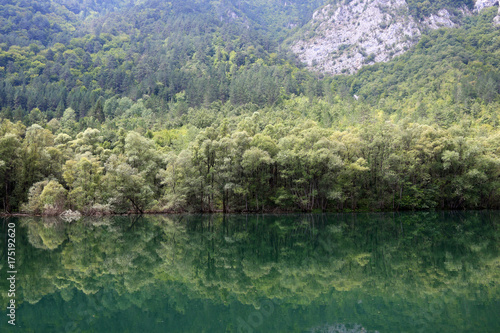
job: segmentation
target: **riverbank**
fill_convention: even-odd
[[[339,210],[315,210],[309,211],[293,210],[271,209],[273,210],[253,211],[232,211],[224,212],[223,210],[203,211],[189,211],[185,210],[181,211],[172,211],[150,210],[142,212],[134,211],[130,211],[123,213],[108,212],[110,213],[87,214],[80,212],[79,213],[78,217],[109,217],[118,216],[141,215],[149,216],[156,215],[168,215],[191,214],[209,215],[216,214],[236,215],[253,214],[275,214],[279,215],[294,214],[307,214],[336,213],[340,214],[361,213],[404,213],[411,212],[448,212],[455,211],[474,212],[488,210],[490,209],[464,209],[460,210],[454,209],[438,209],[416,210],[367,210],[363,209],[353,210],[349,209]],[[66,215],[60,214],[40,214],[18,213],[0,213],[0,217],[63,217]],[[72,214],[68,216],[76,216]]]

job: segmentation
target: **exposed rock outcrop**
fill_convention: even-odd
[[[498,12],[498,13],[496,17],[494,18],[494,22],[496,25],[500,25],[500,6]]]
[[[455,26],[455,23],[451,20],[451,16],[449,12],[445,9],[441,9],[437,14],[431,14],[430,17],[426,18],[424,22],[429,28],[434,29],[440,29],[438,28],[446,27],[450,28]]]
[[[292,49],[308,66],[320,71],[333,74],[346,73],[353,73],[366,64],[387,61],[404,52],[417,41],[421,33],[417,23],[408,14],[408,8],[405,0],[354,0],[349,2],[344,0],[339,6],[327,5],[315,13],[310,24],[313,29],[309,33],[310,35],[294,43]],[[446,20],[446,15],[436,17],[428,23],[437,25]]]
[[[342,0],[334,4],[328,4],[314,13],[312,19],[308,24],[306,33],[292,44],[291,49],[310,69],[331,74],[354,73],[365,65],[388,61],[403,53],[417,42],[423,32],[428,29],[450,28],[456,26],[453,16],[445,8],[422,20],[418,20],[409,14],[408,3],[404,0]],[[485,8],[498,5],[499,0],[478,0],[475,4],[474,12],[479,12]],[[466,6],[458,10],[464,15],[473,15]],[[500,10],[498,15],[494,22],[500,25]]]
[[[81,213],[77,211],[73,211],[70,209],[69,209],[60,214],[60,217],[65,221],[69,223],[78,220],[82,217]]]
[[[494,6],[499,4],[499,0],[477,0],[474,7],[476,12],[480,12],[482,9]]]
[[[474,10],[475,12],[479,12],[484,9],[490,7],[494,6],[498,6],[500,2],[499,0],[478,0],[475,2],[475,6]],[[498,15],[494,18],[494,22],[496,25],[500,25],[500,6],[499,8]]]

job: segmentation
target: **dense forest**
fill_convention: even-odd
[[[460,17],[461,27],[427,32],[416,46],[390,62],[368,66],[352,76],[328,77],[306,70],[286,48],[286,39],[303,26],[322,1],[154,1],[10,1],[0,4],[0,202],[2,211],[57,214],[69,208],[87,214],[192,211],[211,212],[349,210],[408,210],[423,209],[498,208],[500,201],[500,132],[498,128],[500,104],[500,33],[492,23],[497,7],[490,8],[477,15]],[[472,1],[409,1],[409,13],[418,17],[443,8],[473,7]]]

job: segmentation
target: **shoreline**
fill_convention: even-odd
[[[154,211],[147,211],[142,213],[137,212],[99,214],[82,214],[78,217],[84,218],[91,217],[104,217],[125,216],[136,215],[134,216],[163,215],[176,215],[187,214],[210,215],[235,215],[258,214],[274,214],[278,215],[297,214],[344,214],[367,213],[407,213],[411,212],[415,213],[420,212],[468,212],[487,211],[496,210],[492,208],[484,208],[480,209],[441,209],[419,210],[353,210],[331,211],[294,211],[278,210],[256,211],[222,212],[222,210],[209,212],[185,211],[176,212]],[[0,218],[19,217],[28,217],[63,218],[62,214],[56,215],[30,214],[25,213],[0,213]]]

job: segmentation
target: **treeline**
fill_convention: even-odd
[[[43,127],[36,124],[27,128],[21,124],[3,120],[0,129],[0,178],[2,207],[5,212],[22,211],[39,214],[58,214],[67,209],[77,210],[85,214],[159,211],[164,212],[196,211],[200,212],[317,211],[445,209],[478,208],[497,208],[499,201],[500,158],[498,151],[500,133],[498,129],[466,115],[460,123],[447,128],[415,123],[406,118],[397,119],[380,112],[362,116],[359,124],[339,130],[326,128],[311,120],[311,115],[291,114],[289,109],[259,109],[250,105],[246,109],[225,107],[231,112],[224,117],[210,119],[210,110],[193,110],[193,122],[208,117],[209,124],[194,126],[190,124],[174,129],[165,129],[147,123],[148,117],[132,116],[128,118],[136,130],[126,129],[118,121],[101,124],[96,121],[94,128],[85,128],[74,120],[74,111],[68,108],[60,121],[52,121]],[[336,112],[326,106],[324,112]],[[301,105],[289,105],[299,110]]]

